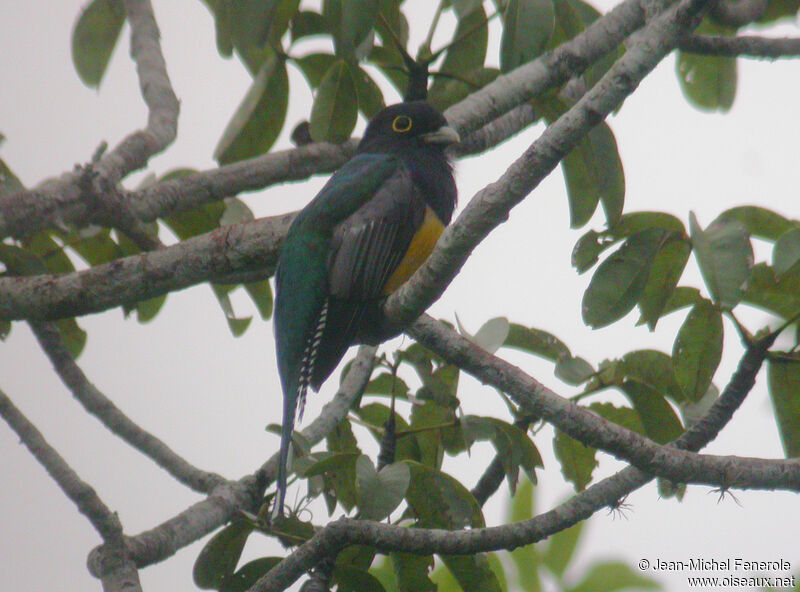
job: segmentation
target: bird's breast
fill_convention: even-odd
[[[431,253],[444,229],[444,226],[431,208],[427,207],[423,223],[415,233],[404,256],[384,287],[383,293],[387,296],[392,293],[410,278],[413,273],[418,269]]]

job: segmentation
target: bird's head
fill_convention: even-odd
[[[415,146],[437,146],[443,149],[452,144],[459,142],[459,135],[453,128],[449,127],[445,118],[440,112],[423,101],[415,101],[396,104],[385,108],[372,118],[359,145],[359,152],[392,152],[406,149]]]

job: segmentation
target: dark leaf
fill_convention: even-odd
[[[576,491],[582,491],[591,481],[593,469],[598,465],[595,455],[596,449],[588,447],[557,429],[554,440],[554,449],[555,455],[561,466],[562,473],[567,480],[573,483]]]
[[[796,227],[783,233],[776,242],[773,253],[773,267],[777,277],[779,277],[785,273],[800,260],[800,228]]]
[[[226,579],[233,575],[245,544],[254,527],[248,521],[236,521],[223,528],[206,543],[195,562],[193,570],[193,578],[196,585],[202,589],[219,589],[224,583]]]
[[[634,380],[626,380],[622,385],[622,391],[626,394],[640,418],[643,427],[647,436],[660,444],[665,444],[679,437],[683,432],[683,428],[679,419],[661,392],[650,386]]]
[[[0,198],[20,192],[25,189],[23,185],[15,174],[10,169],[2,159],[0,159]]]
[[[253,157],[267,152],[274,143],[283,127],[288,103],[288,79],[284,61],[274,55],[263,62],[248,91],[225,130],[215,149],[214,157],[221,165]]]
[[[656,581],[640,574],[624,563],[618,562],[607,562],[593,565],[580,582],[574,587],[570,588],[568,592],[614,592],[631,589],[644,590],[659,590],[663,587]]]
[[[563,342],[553,335],[545,331],[534,328],[528,328],[512,322],[509,326],[508,334],[502,346],[518,349],[544,358],[553,362],[557,362],[560,358],[567,358],[571,357],[570,350]]]
[[[293,43],[302,38],[312,36],[328,34],[327,26],[325,21],[321,14],[311,11],[304,10],[296,13],[292,18],[290,25],[291,41]]]
[[[593,328],[606,326],[623,317],[636,305],[647,283],[653,260],[663,244],[667,234],[662,228],[650,228],[631,235],[616,252],[611,255],[598,266],[584,295],[582,310],[584,322]]]
[[[781,215],[764,208],[753,206],[741,206],[724,211],[717,220],[724,223],[733,220],[738,220],[746,229],[751,236],[775,242],[784,233],[794,227],[793,223]]]
[[[800,456],[800,391],[798,387],[800,383],[800,359],[770,359],[767,366],[769,389],[776,421],[778,426],[786,457],[791,458]]]
[[[723,327],[720,313],[711,302],[703,299],[694,306],[681,327],[674,343],[672,356],[677,381],[689,401],[698,401],[707,391],[721,358],[723,343]]]
[[[337,563],[334,572],[334,577],[337,584],[337,590],[341,592],[386,592],[383,586],[377,578],[366,571],[347,565]]]
[[[744,301],[788,319],[794,317],[800,309],[800,272],[793,268],[779,278],[776,278],[773,269],[763,262],[753,267],[744,297]]]
[[[506,6],[503,17],[504,22],[500,48],[500,62],[501,70],[507,72],[539,56],[545,48],[553,32],[555,24],[555,14],[552,0],[510,0]]]
[[[668,301],[672,295],[682,274],[691,252],[691,246],[689,242],[683,235],[675,233],[670,235],[653,260],[650,270],[649,277],[638,303],[641,314],[651,331],[655,329],[656,324],[664,312]]]
[[[350,65],[350,71],[355,89],[359,109],[366,119],[370,119],[385,107],[382,91],[366,71],[357,65]]]
[[[356,91],[354,82],[346,62],[342,60],[338,60],[329,67],[319,85],[312,108],[310,118],[310,132],[313,139],[319,142],[323,141],[335,143],[342,143],[348,139],[356,123],[358,106],[354,99]]]
[[[622,379],[631,379],[657,390],[677,403],[683,402],[685,398],[675,376],[672,358],[668,355],[662,352],[654,350],[637,350],[625,354],[618,365],[617,371]]]
[[[377,16],[379,8],[379,3],[374,1],[366,2],[359,0],[324,0],[322,14],[333,36],[336,55],[345,58],[361,58],[368,54],[372,47],[370,42],[367,47],[363,44],[369,41]]]
[[[321,82],[325,74],[337,60],[334,55],[326,53],[311,53],[295,59],[294,62],[301,70],[308,81],[312,89],[316,89]]]
[[[434,560],[432,556],[424,556],[407,553],[393,552],[390,556],[393,569],[397,584],[399,589],[404,591],[425,592],[437,592],[438,588],[429,578],[429,574],[434,565]]]
[[[98,87],[103,77],[125,21],[125,10],[122,2],[114,0],[94,0],[83,9],[74,28],[72,36],[72,59],[77,72],[84,84],[90,87]]]
[[[679,51],[676,62],[678,77],[684,94],[694,106],[704,110],[727,112],[731,107],[735,98],[737,82],[736,58],[711,56],[683,52]],[[696,29],[696,33],[712,35],[735,35],[735,30],[728,29],[713,24],[707,20]]]
[[[719,218],[710,224],[706,230],[701,229],[693,212],[690,216],[690,231],[694,250],[702,275],[714,301],[724,309],[732,309],[741,299],[753,265],[753,251],[746,229],[736,220],[721,221]]]
[[[483,527],[485,523],[481,510],[474,498],[462,484],[449,475],[412,461],[404,461],[409,467],[411,474],[411,481],[406,495],[406,499],[423,528],[442,528],[452,530],[468,527]]]
[[[251,588],[255,582],[266,574],[270,570],[283,559],[280,557],[263,557],[248,562],[231,576],[224,579],[224,584],[220,589],[221,592],[245,592]]]

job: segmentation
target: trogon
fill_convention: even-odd
[[[308,386],[317,391],[353,343],[377,344],[398,332],[385,322],[381,312],[384,299],[405,282],[429,255],[445,226],[450,222],[458,195],[446,148],[460,139],[441,113],[421,100],[393,105],[381,110],[369,123],[353,157],[335,172],[318,194],[295,218],[284,242],[277,266],[274,324],[278,365],[283,393],[283,418],[277,488],[273,516],[282,515],[287,478],[287,461],[297,409],[302,410]]]

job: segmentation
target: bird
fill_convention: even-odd
[[[295,217],[284,240],[276,269],[274,323],[277,362],[283,395],[283,413],[276,493],[271,517],[282,516],[287,483],[287,464],[296,415],[300,421],[308,387],[316,392],[338,364],[350,346],[359,343],[376,345],[398,334],[401,329],[385,320],[381,307],[386,298],[404,283],[429,256],[444,228],[450,223],[458,198],[452,164],[445,150],[460,138],[441,113],[423,100],[402,102],[384,108],[370,120],[353,157],[338,169],[314,198]]]

